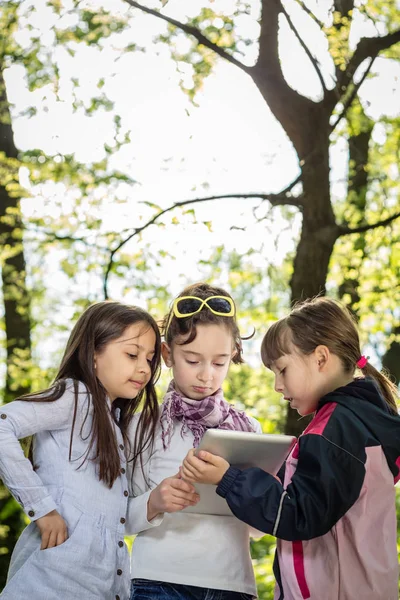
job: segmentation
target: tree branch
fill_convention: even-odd
[[[320,110],[321,105],[302,95],[288,85],[283,74],[281,60],[279,53],[279,16],[282,11],[280,0],[262,0],[259,42],[259,55],[255,65],[250,72],[254,81],[272,113],[281,125],[289,138],[292,142],[300,160],[309,154],[311,149],[315,147],[315,141],[312,133],[316,131],[320,125],[325,126],[318,120],[324,120],[324,113]]]
[[[243,64],[222,48],[216,44],[212,42],[195,27],[180,22],[155,10],[142,5],[133,0],[125,0],[129,5],[151,15],[167,22],[188,34],[196,38],[199,43],[212,50],[221,57],[225,59],[229,62],[243,70],[244,72],[249,73],[250,68]]]
[[[231,199],[243,198],[250,199],[256,198],[269,201],[273,206],[284,205],[291,205],[301,208],[301,199],[288,195],[290,191],[301,179],[301,174],[296,179],[283,190],[276,194],[250,193],[217,195],[200,198],[190,199],[175,203],[167,208],[160,211],[155,215],[146,223],[140,227],[136,228],[125,238],[118,243],[116,247],[109,251],[109,260],[105,271],[103,287],[104,294],[104,298],[108,299],[108,280],[113,264],[115,254],[127,243],[133,238],[155,223],[161,217],[177,208],[193,204],[206,202],[214,200]]]
[[[306,53],[314,68],[320,81],[323,91],[323,95],[327,94],[327,89],[320,69],[318,63],[316,59],[312,54],[308,47],[303,40],[292,21],[289,15],[286,10],[282,4],[281,0],[279,0],[281,8],[281,10],[285,16],[289,26],[295,35],[299,42],[302,47]]]
[[[330,129],[332,133],[338,124],[345,115],[356,97],[361,86],[365,80],[369,73],[372,67],[374,61],[376,57],[372,57],[369,64],[359,82],[355,84],[353,89],[351,93],[343,105],[343,109],[333,124]]]
[[[49,231],[40,227],[34,227],[29,224],[25,225],[25,229],[26,233],[41,234],[47,238],[42,242],[45,244],[52,241],[67,242],[75,243],[79,242],[83,244],[89,248],[93,248],[97,249],[101,251],[106,251],[110,249],[107,247],[88,242],[84,237],[77,237],[70,235],[61,235],[56,233],[52,231]]]
[[[400,217],[400,212],[398,212],[383,220],[371,224],[367,224],[353,228],[347,227],[349,226],[339,225],[339,236],[347,235],[352,234],[359,233],[363,233],[380,227],[384,227],[388,225]]]
[[[345,53],[350,52],[349,47],[349,36],[353,20],[354,0],[333,0],[333,14],[339,14],[341,18],[333,20],[332,26],[336,32],[335,39],[340,41],[340,45]],[[336,80],[334,80],[334,85],[325,96],[325,103],[327,110],[331,113],[338,102],[342,99],[346,92],[340,92],[339,80],[341,80],[343,73],[341,64],[337,64],[334,59]],[[328,45],[330,50],[331,50],[330,42]]]
[[[342,97],[350,84],[357,69],[364,60],[369,57],[376,58],[380,52],[391,47],[393,45],[400,41],[400,29],[384,36],[378,37],[361,38],[342,76],[338,80],[337,88]]]
[[[311,9],[309,9],[303,1],[304,0],[295,0],[298,5],[310,16],[319,27],[321,29],[323,29],[325,25],[324,24],[324,23],[317,18],[314,14]]]

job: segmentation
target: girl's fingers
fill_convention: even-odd
[[[165,504],[165,506],[163,512],[173,512],[181,510],[187,506],[189,506],[190,503],[183,499],[175,498],[170,498]]]
[[[184,463],[183,467],[184,471],[184,473],[188,473],[192,477],[195,479],[199,479],[202,475],[203,469],[198,469],[197,466],[189,463]]]
[[[181,479],[172,479],[170,483],[170,487],[174,490],[178,489],[184,491],[188,493],[194,493],[195,491],[194,487],[190,484],[186,482]]]
[[[46,531],[42,533],[41,540],[41,545],[40,549],[43,550],[48,548],[48,544],[50,535],[50,531]]]
[[[195,465],[199,460],[200,459],[196,457],[194,453],[194,451],[189,451],[183,462],[185,464]]]
[[[53,548],[57,546],[57,541],[58,535],[57,531],[53,531],[55,532],[52,532],[49,543],[49,546],[47,547]]]
[[[175,508],[173,508],[175,511],[180,510],[189,506],[194,506],[197,504],[198,500],[194,501],[181,499],[170,504]]]
[[[183,466],[182,469],[182,475],[184,479],[190,482],[194,482],[198,479],[197,478],[194,472],[190,469],[190,470],[185,466]]]
[[[202,460],[206,462],[210,462],[211,464],[216,458],[218,461],[218,457],[215,455],[206,451],[202,450],[201,449],[198,453],[197,457]]]
[[[173,494],[172,499],[174,502],[178,501],[193,502],[197,502],[199,498],[199,494],[188,494],[181,492],[178,492],[178,491]]]
[[[206,462],[195,456],[190,456],[192,457],[186,457],[185,461],[184,459],[184,464],[193,469],[200,474],[204,471],[204,469],[208,466]]]
[[[62,531],[57,534],[56,542],[56,546],[62,545],[68,538],[67,532],[66,531]]]
[[[201,461],[218,468],[222,466],[226,461],[220,457],[218,456],[202,450],[201,452],[200,450],[198,456]]]
[[[198,467],[198,463],[200,463],[200,467],[202,466],[200,461],[197,459],[193,459],[197,462],[188,461],[190,460],[185,459],[182,466],[183,470],[190,473],[195,476],[200,474],[201,472]]]
[[[199,499],[199,495],[195,493],[189,493],[179,489],[170,488],[167,494],[163,495],[160,505],[160,512],[169,512],[175,508],[175,504],[182,508],[191,504],[197,504]]]
[[[189,506],[188,504],[178,505],[174,504],[168,512],[172,513],[174,512],[178,512],[182,510],[188,506]]]
[[[50,535],[48,540],[47,549],[55,547],[57,544],[57,532],[53,531],[51,531]]]

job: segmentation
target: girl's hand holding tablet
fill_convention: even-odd
[[[195,449],[190,449],[184,460],[180,471],[182,478],[189,482],[218,485],[219,483],[230,466],[226,460],[209,452],[202,450],[195,454]]]
[[[179,473],[171,477],[164,479],[151,493],[149,497],[147,512],[147,518],[149,522],[159,514],[167,512],[168,513],[178,512],[188,506],[197,504],[199,496],[193,486],[182,480]]]

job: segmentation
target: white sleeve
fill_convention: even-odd
[[[41,478],[36,474],[30,461],[25,455],[19,442],[20,439],[33,435],[41,431],[53,431],[71,427],[75,402],[73,389],[71,385],[59,399],[51,402],[15,401],[0,407],[0,477],[31,520],[35,520],[58,508],[47,489],[43,484]]]
[[[136,464],[134,472],[132,472],[132,462],[128,460],[127,467],[128,487],[129,493],[126,526],[126,535],[135,535],[150,528],[158,526],[163,522],[164,515],[163,512],[149,522],[147,518],[147,509],[148,501],[151,491],[158,485],[151,477],[151,465],[154,455],[154,449],[149,444],[142,454],[142,461],[138,460]],[[129,438],[133,447],[139,416],[135,415],[129,429]]]

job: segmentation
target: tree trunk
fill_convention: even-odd
[[[301,169],[303,192],[298,204],[303,216],[302,228],[294,262],[293,275],[290,283],[292,303],[324,293],[330,258],[339,232],[331,202],[329,170],[329,139],[330,131],[329,118],[331,111],[327,104],[323,102],[317,103],[299,94],[289,86],[283,76],[278,49],[278,21],[281,10],[280,3],[269,0],[262,0],[262,10],[259,57],[255,67],[251,68],[250,73],[264,99],[292,142],[298,157]],[[299,421],[298,413],[288,407],[288,411],[285,432],[296,435],[300,434],[306,424],[306,419]]]
[[[29,313],[30,301],[26,285],[26,266],[23,248],[23,225],[21,215],[19,198],[10,194],[6,182],[0,180],[0,244],[3,249],[1,267],[6,339],[7,365],[4,401],[8,401],[17,396],[29,391],[30,387],[29,379],[26,375],[26,365],[30,363],[31,355],[30,317]],[[0,106],[1,110],[0,133],[0,150],[5,156],[5,166],[8,172],[16,171],[14,181],[17,177],[17,165],[13,166],[10,159],[17,159],[17,151],[14,141],[4,81],[0,70]]]
[[[0,240],[5,252],[8,256],[2,260],[2,287],[4,302],[4,319],[5,323],[7,363],[4,397],[5,402],[30,391],[30,383],[27,371],[30,365],[31,355],[30,323],[29,308],[30,303],[25,281],[26,267],[22,243],[22,224],[18,199],[9,197],[5,188],[0,185]]]
[[[7,179],[10,175],[13,182],[18,180],[18,166],[12,162],[17,159],[17,151],[14,141],[6,92],[1,67],[0,69],[0,153],[4,153],[4,158],[0,158],[2,164],[1,175],[6,179],[0,179],[0,247],[2,286],[4,305],[4,316],[6,339],[6,354],[7,358],[5,392],[4,390],[4,403],[30,390],[30,382],[27,370],[31,359],[31,343],[29,309],[30,302],[25,280],[26,268],[23,247],[23,227],[20,210],[19,198],[11,195]],[[0,540],[0,590],[5,586],[11,552],[25,524],[21,509],[5,487],[0,482],[0,510],[2,525],[8,529],[5,538]]]
[[[303,195],[303,220],[300,238],[295,255],[292,278],[290,283],[292,304],[320,294],[325,294],[325,287],[331,255],[339,232],[335,220],[331,204],[329,184],[329,140],[327,132],[326,139],[320,141],[320,147],[315,148],[313,152],[305,162],[302,169]],[[292,409],[288,405],[285,433],[296,436],[300,435],[309,422],[311,417],[303,418],[299,417],[297,411]]]
[[[357,107],[349,110],[346,117],[352,134],[349,139],[348,145],[349,149],[349,163],[348,178],[347,201],[349,209],[352,213],[351,217],[357,226],[365,223],[365,211],[367,203],[368,177],[369,151],[374,122],[366,116],[358,98],[352,103]],[[365,252],[365,232],[356,236],[353,243],[355,248],[362,251],[362,256],[355,258],[352,254],[348,255],[342,265],[343,280],[340,284],[338,290],[339,296],[356,315],[357,305],[360,300],[359,291],[359,276],[354,274],[360,267],[362,263],[367,256]]]

